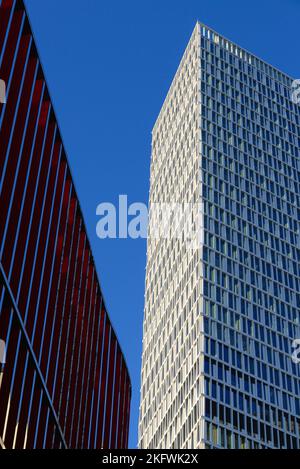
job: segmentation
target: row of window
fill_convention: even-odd
[[[225,64],[229,64],[235,67],[236,70],[244,75],[251,77],[257,81],[262,83],[278,92],[282,92],[282,85],[289,86],[291,79],[290,77],[258,58],[229,41],[205,26],[201,26],[201,47],[211,53],[214,58],[221,58]]]
[[[269,383],[272,387],[270,394],[274,397],[275,388],[283,389],[292,394],[298,396],[300,391],[300,384],[299,379],[288,374],[271,365],[271,363],[264,362],[246,353],[241,353],[228,345],[221,342],[222,339],[217,340],[205,336],[205,354],[211,356],[211,363],[207,362],[205,370],[208,374],[210,364],[217,378],[226,382],[227,385],[235,387],[242,391],[255,395],[262,400],[264,394],[269,392],[264,389]],[[300,415],[299,399],[296,398],[294,407],[297,415]],[[213,393],[213,397],[217,398],[216,393]]]

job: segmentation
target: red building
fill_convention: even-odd
[[[0,335],[1,346],[0,367],[0,446],[5,448],[127,448],[131,389],[130,380],[126,364],[105,307],[78,199],[71,175],[57,122],[23,2],[18,0],[0,0],[0,79],[6,84],[6,104],[0,103]]]

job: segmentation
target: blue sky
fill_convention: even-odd
[[[133,389],[129,446],[136,447],[138,418],[146,253],[146,240],[99,240],[96,235],[96,206],[103,201],[117,203],[119,194],[128,194],[128,202],[148,202],[151,138],[151,130],[197,18],[225,36],[296,78],[300,77],[299,31],[300,13],[300,0],[253,0],[247,3],[236,0],[117,0],[25,0],[49,86],[84,215],[106,303],[129,366]]]

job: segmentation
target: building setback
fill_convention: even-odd
[[[0,374],[0,444],[3,448],[127,448],[131,388],[130,379],[121,349],[107,314],[77,196],[70,172],[60,133],[23,1],[1,0],[0,5],[0,79],[6,83],[6,104],[0,104],[0,336],[1,343]]]
[[[300,209],[300,110],[291,100],[292,79],[202,24],[197,23],[153,130],[150,190],[150,206],[155,203],[200,204],[201,243],[196,250],[189,248],[184,240],[172,238],[148,238],[139,435],[139,447],[145,448],[300,448],[300,366],[292,360],[292,341],[300,337],[300,270],[299,231]]]

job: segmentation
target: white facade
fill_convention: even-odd
[[[188,249],[184,240],[173,238],[158,239],[151,237],[151,232],[148,237],[143,345],[141,398],[139,432],[139,448],[191,448],[200,447],[202,435],[201,420],[201,403],[200,396],[203,386],[200,355],[201,348],[201,249]],[[199,204],[201,189],[199,135],[199,91],[199,25],[197,24],[179,66],[152,133],[152,151],[150,193],[150,209],[155,203]]]
[[[153,130],[150,190],[150,226],[148,238],[139,435],[139,447],[148,449],[249,448],[300,448],[300,365],[293,360],[293,340],[300,338],[300,250],[299,246],[300,196],[300,107],[292,99],[293,79],[205,26],[197,23]],[[158,204],[165,204],[163,213],[174,204],[195,206],[199,219],[191,218],[200,236],[192,246],[188,243],[189,236],[176,237],[171,229],[159,237],[152,235],[160,224],[151,218],[151,210]],[[175,214],[172,218],[181,227],[181,220]]]

